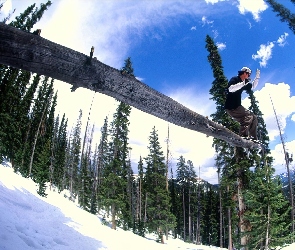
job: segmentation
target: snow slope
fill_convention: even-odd
[[[122,249],[135,250],[162,250],[166,249],[173,250],[194,250],[221,249],[216,247],[202,246],[185,243],[180,240],[170,239],[163,244],[157,243],[153,240],[140,237],[131,232],[127,232],[120,229],[115,231],[106,226],[102,225],[100,218],[81,209],[67,199],[62,195],[49,190],[47,198],[40,197],[36,192],[37,187],[32,180],[24,178],[17,174],[8,166],[0,165],[0,250],[22,250],[41,249],[72,250],[118,250]],[[283,249],[295,249],[295,244],[293,248],[289,247]]]

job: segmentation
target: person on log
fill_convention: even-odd
[[[239,134],[242,138],[247,139],[253,140],[254,142],[258,140],[257,135],[257,124],[258,124],[256,115],[251,112],[245,108],[241,104],[242,93],[244,90],[247,91],[254,90],[258,84],[260,76],[260,71],[257,69],[256,74],[254,81],[251,81],[250,77],[251,75],[251,69],[247,67],[243,67],[242,69],[238,71],[238,75],[233,77],[229,80],[228,85],[226,91],[226,100],[224,108],[228,115],[229,115],[240,124]]]

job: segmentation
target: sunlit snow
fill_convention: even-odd
[[[178,239],[173,239],[165,240],[165,244],[156,243],[152,237],[143,238],[136,235],[131,232],[119,229],[115,231],[106,226],[101,224],[101,216],[95,216],[81,209],[75,204],[64,197],[64,194],[58,194],[58,192],[47,190],[48,198],[42,198],[36,193],[37,185],[30,179],[25,178],[13,172],[13,169],[8,165],[0,165],[0,250],[29,250],[33,249],[80,250],[118,250],[122,249],[135,250],[161,250],[165,249],[174,250],[194,250],[221,249],[217,247],[198,245],[185,243]],[[295,249],[295,245],[283,249]]]

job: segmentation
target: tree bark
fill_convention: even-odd
[[[250,141],[245,140],[228,129],[189,109],[167,96],[151,88],[134,77],[128,75],[101,62],[96,59],[60,45],[43,38],[37,35],[26,32],[2,23],[0,23],[0,63],[13,67],[33,72],[66,82],[72,85],[72,92],[79,87],[83,87],[112,97],[147,113],[179,126],[212,136],[223,140],[234,146],[249,148],[258,148],[258,145]]]
[[[239,218],[240,232],[243,233],[247,232],[249,230],[247,227],[247,223],[244,218],[245,206],[244,198],[242,194],[242,181],[238,176],[237,180],[238,186],[237,194],[239,210]],[[244,235],[245,236],[241,237],[241,244],[245,250],[248,249],[247,245],[248,241],[248,237]]]
[[[223,213],[222,198],[220,177],[221,168],[219,166],[218,168],[218,172],[217,170],[218,175],[218,179],[219,193],[219,239],[220,237],[219,242],[219,247],[222,248],[223,248],[223,239],[222,235],[223,236],[222,232],[223,228]]]
[[[115,230],[116,230],[116,213],[117,215],[116,210],[116,205],[113,203],[112,202],[111,209],[112,223],[112,224],[111,228]]]
[[[231,210],[230,205],[228,208],[228,250],[232,250],[233,249],[232,234],[232,229]],[[229,194],[229,186],[227,186],[227,191]]]
[[[186,220],[185,216],[186,218],[185,207],[185,197],[184,186],[182,190],[182,194],[183,210],[183,240],[186,241]]]

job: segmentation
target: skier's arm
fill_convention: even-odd
[[[228,88],[229,92],[235,92],[243,87],[247,84],[245,81],[240,82],[235,84],[230,84],[230,81],[229,84],[230,86]]]

